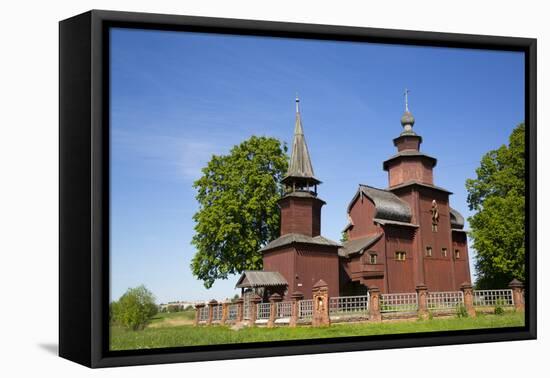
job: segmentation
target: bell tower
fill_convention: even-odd
[[[281,210],[281,236],[288,234],[300,234],[312,237],[320,235],[321,227],[321,208],[326,203],[317,197],[317,186],[322,183],[315,177],[303,129],[300,111],[300,100],[296,96],[296,116],[291,155],[288,170],[282,181],[285,187],[285,194],[279,202],[279,206]]]
[[[401,123],[403,130],[399,136],[393,140],[394,144],[397,148],[397,154],[391,157],[383,163],[383,169],[388,171],[389,184],[389,188],[395,187],[410,182],[419,182],[424,184],[433,185],[433,168],[435,167],[437,160],[430,156],[420,152],[420,145],[422,142],[422,137],[416,134],[413,128],[415,122],[415,118],[409,110],[408,103],[408,96],[409,90],[406,89],[404,94],[405,98],[405,111],[401,118]]]

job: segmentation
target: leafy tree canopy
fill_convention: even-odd
[[[468,202],[470,210],[475,210],[476,214],[468,219],[471,228],[470,237],[473,242],[473,248],[477,251],[475,264],[478,275],[477,286],[481,288],[503,288],[514,278],[525,280],[525,124],[520,124],[515,128],[510,136],[508,145],[503,146],[484,155],[479,166],[476,170],[477,179],[467,179]]]
[[[204,283],[205,287],[210,288],[216,279],[226,279],[229,274],[241,273],[245,270],[262,269],[262,257],[258,250],[267,243],[279,236],[279,214],[277,203],[283,192],[280,182],[287,170],[288,162],[285,146],[275,138],[251,136],[251,138],[232,148],[228,155],[214,155],[202,171],[203,175],[193,185],[198,190],[196,198],[200,206],[198,211],[194,216],[196,233],[191,241],[197,250],[191,264],[192,273]]]
[[[143,329],[154,315],[158,312],[158,308],[155,303],[155,299],[153,295],[145,286],[142,285],[138,287],[129,289],[120,297],[118,301],[111,303],[111,321],[116,324],[129,328],[133,330]]]

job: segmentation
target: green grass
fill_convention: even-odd
[[[306,326],[300,326],[296,328],[280,327],[271,329],[256,327],[233,330],[226,326],[199,326],[149,327],[141,331],[131,331],[116,327],[111,327],[111,350],[141,349],[184,346],[274,341],[354,336],[360,336],[424,332],[509,327],[524,326],[524,312],[509,312],[502,315],[481,314],[475,318],[437,318],[430,320],[417,320],[397,322],[369,323],[346,323],[334,324],[329,327],[317,328]],[[172,314],[161,314],[161,319],[165,316],[176,316]]]

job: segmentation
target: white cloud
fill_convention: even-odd
[[[112,145],[111,149],[114,159],[136,169],[136,171],[141,171],[141,169],[154,170],[155,174],[167,175],[173,178],[182,178],[187,181],[194,181],[200,177],[202,168],[207,164],[213,154],[218,153],[222,150],[221,146],[213,142],[176,136],[157,135],[153,134],[149,135],[142,132],[131,132],[123,130],[114,130],[112,134]]]

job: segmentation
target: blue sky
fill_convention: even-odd
[[[451,205],[466,216],[470,215],[466,202],[465,179],[475,177],[475,169],[484,153],[505,143],[512,129],[524,119],[524,58],[522,53],[258,37],[230,36],[196,33],[114,29],[111,33],[111,298],[116,299],[128,288],[144,284],[156,295],[157,301],[222,299],[233,295],[236,278],[218,282],[208,290],[191,275],[190,262],[195,252],[190,242],[194,232],[192,216],[198,209],[192,184],[212,154],[222,154],[252,135],[272,136],[291,144],[294,121],[294,97],[299,93],[304,129],[316,176],[323,181],[318,195],[327,202],[322,215],[322,234],[337,241],[346,222],[346,208],[360,183],[387,188],[387,175],[381,163],[396,152],[392,141],[402,130],[399,120],[404,110],[403,90],[410,88],[409,106],[416,119],[414,130],[424,138],[421,150],[439,159],[434,174],[435,184],[452,191]]]

